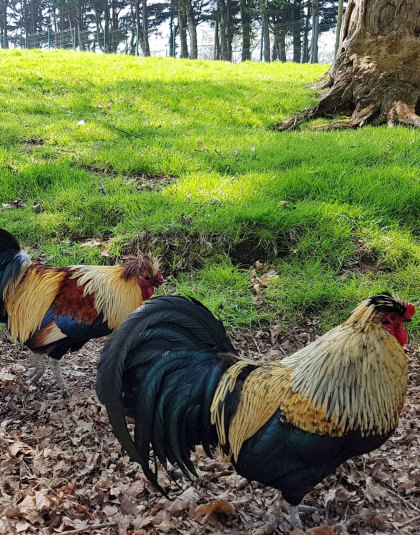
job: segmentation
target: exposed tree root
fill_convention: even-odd
[[[398,100],[394,102],[394,105],[391,109],[388,114],[388,125],[391,127],[395,125],[395,123],[399,123],[420,128],[420,116],[415,113],[415,108],[406,104],[405,102]]]
[[[406,84],[380,84],[376,85],[372,79],[367,83],[353,81],[346,84],[343,78],[335,84],[321,99],[317,105],[309,107],[281,123],[274,125],[275,130],[283,131],[300,129],[302,124],[318,118],[326,118],[332,121],[326,124],[307,127],[314,130],[355,129],[370,124],[377,126],[385,123],[390,127],[400,124],[420,128],[420,117],[416,112],[416,106],[420,100],[420,91]],[[349,116],[343,119],[343,114]]]
[[[420,44],[420,0],[349,0],[344,17],[338,50],[332,66],[324,79],[312,88],[326,90],[321,96],[317,105],[310,107],[281,123],[273,127],[278,130],[291,130],[298,129],[308,121],[322,117],[333,120],[328,124],[312,127],[318,129],[358,128],[365,125],[387,125],[391,127],[400,124],[417,128],[420,127],[420,56],[418,52]]]

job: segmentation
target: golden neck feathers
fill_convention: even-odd
[[[363,436],[382,436],[392,432],[396,428],[403,405],[407,384],[407,363],[404,350],[395,338],[384,329],[377,317],[374,308],[364,301],[353,313],[346,322],[328,332],[311,344],[279,362],[262,363],[249,373],[243,384],[237,409],[229,425],[229,436],[225,437],[224,408],[228,392],[233,390],[239,373],[249,362],[241,361],[234,365],[224,374],[215,393],[211,410],[212,422],[216,427],[221,446],[229,443],[230,453],[236,460],[243,443],[260,429],[280,409],[281,420],[308,432],[340,437],[351,431],[358,431]]]
[[[113,330],[119,327],[131,312],[141,305],[143,301],[140,287],[137,282],[137,276],[135,275],[130,278],[123,278],[124,266],[74,266],[74,273],[71,277],[77,279],[79,285],[84,287],[84,295],[91,294],[95,296],[94,301],[96,310],[103,313],[105,321],[107,321],[109,328]]]

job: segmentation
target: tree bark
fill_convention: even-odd
[[[186,11],[184,4],[184,0],[178,0],[178,24],[180,39],[181,46],[180,57],[183,58],[188,58],[187,30],[187,26]]]
[[[240,15],[241,19],[242,41],[242,61],[251,60],[251,20],[250,7],[247,0],[240,0]]]
[[[337,52],[340,41],[341,28],[342,24],[342,20],[344,8],[343,6],[344,0],[339,0],[338,5],[337,21],[336,32],[335,55]]]
[[[141,30],[142,28],[141,45],[142,51],[144,56],[146,57],[150,56],[149,36],[148,27],[147,0],[142,0],[142,23]]]
[[[286,30],[284,24],[279,23],[272,25],[272,30],[274,38],[273,39],[273,61],[276,60],[283,62],[287,61],[286,54]]]
[[[220,39],[221,59],[227,61],[232,61],[232,51],[233,29],[233,12],[231,0],[218,0],[219,31]]]
[[[420,127],[420,0],[349,0],[342,27],[339,47],[333,64],[328,73],[326,82],[319,87],[329,88],[315,107],[309,108],[277,127],[283,130],[297,127],[304,121],[319,117],[331,117],[337,113],[351,113],[349,120],[336,122],[328,127],[358,127],[368,124],[378,125],[385,124],[392,126],[397,123]]]
[[[301,63],[301,27],[302,9],[301,0],[295,0],[294,4],[292,7],[293,20],[292,24],[293,46],[293,62]]]
[[[198,51],[197,28],[197,23],[192,4],[191,0],[185,0],[186,18],[187,18],[188,30],[190,38],[190,59],[198,59]]]
[[[311,6],[312,10],[312,28],[311,51],[311,63],[318,63],[318,47],[319,25],[319,17],[320,7],[319,0],[312,0]]]
[[[302,63],[308,63],[309,61],[309,41],[308,37],[310,24],[310,10],[308,6],[305,16],[305,22],[303,40],[303,44]]]
[[[270,62],[270,40],[269,23],[269,19],[266,4],[266,0],[260,0],[260,13],[263,25],[263,58],[265,62]]]
[[[7,17],[8,0],[0,0],[0,26],[1,44],[1,48],[5,49],[9,48],[8,35],[8,15]]]

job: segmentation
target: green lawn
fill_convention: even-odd
[[[420,179],[420,133],[409,128],[366,128],[355,131],[330,132],[310,130],[279,133],[272,126],[315,100],[314,92],[306,87],[324,74],[326,66],[308,65],[210,62],[91,54],[60,51],[47,52],[33,51],[0,51],[0,203],[0,225],[14,233],[25,247],[52,264],[115,262],[117,256],[151,244],[154,252],[162,256],[163,272],[171,278],[161,292],[179,292],[200,298],[229,325],[255,327],[258,322],[273,321],[286,325],[308,312],[320,318],[323,329],[341,320],[358,301],[377,291],[391,290],[418,304],[420,293]],[[254,302],[253,264],[258,260],[268,264],[259,274],[272,270],[262,298]],[[99,246],[85,245],[96,240]]]

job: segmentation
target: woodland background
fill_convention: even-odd
[[[162,55],[185,58],[217,59],[240,61],[255,59],[266,61],[283,61],[290,60],[300,63],[330,62],[333,58],[335,41],[334,33],[329,35],[319,53],[318,41],[324,32],[335,31],[339,0],[172,0],[168,1],[126,0],[0,0],[0,47],[5,48],[11,47],[28,48],[68,48],[83,51],[114,52],[143,56]]]

